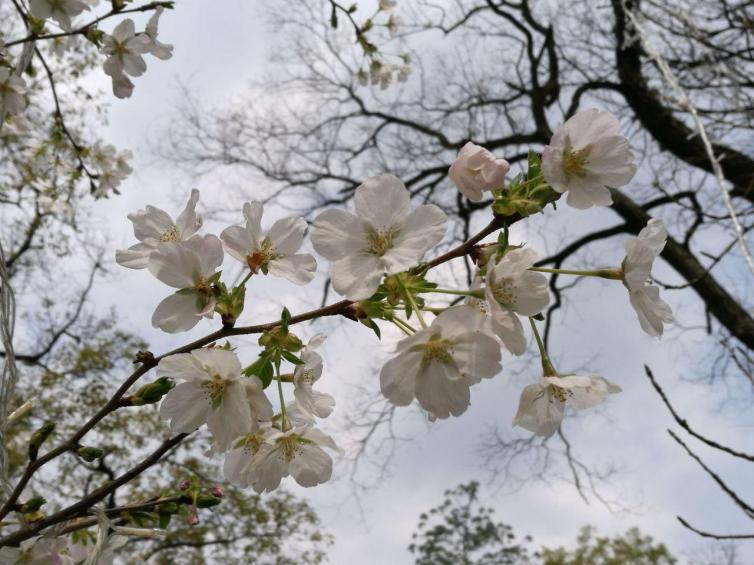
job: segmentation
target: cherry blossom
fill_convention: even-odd
[[[42,20],[50,18],[54,19],[64,30],[71,31],[71,18],[77,16],[85,10],[88,10],[93,3],[82,0],[30,0],[29,5],[30,12],[34,17]]]
[[[451,415],[458,416],[465,412],[470,403],[470,386],[499,373],[501,369],[501,354],[498,342],[478,329],[481,324],[479,311],[466,305],[459,305],[444,311],[435,318],[430,326],[399,342],[396,349],[397,355],[383,366],[380,376],[381,390],[385,397],[398,406],[406,406],[416,398],[421,406],[436,418],[444,419]]]
[[[98,186],[94,197],[102,197],[107,195],[111,191],[115,191],[121,183],[133,170],[129,163],[133,156],[130,150],[118,152],[114,146],[110,145],[106,145],[96,144],[91,151],[91,158],[98,171]]]
[[[26,88],[26,84],[23,78],[17,76],[9,69],[4,67],[0,67],[0,120],[7,114],[17,114],[23,111],[26,106],[26,99],[24,95]]]
[[[63,565],[73,565],[73,561],[67,553],[67,540],[62,537],[34,537],[22,542],[19,547],[11,547],[7,546],[0,549],[0,564],[7,565],[22,565],[26,564],[35,565],[41,565],[49,563],[53,563]]]
[[[233,352],[217,348],[206,348],[187,353],[172,355],[161,360],[157,368],[157,375],[183,380],[168,392],[160,407],[161,418],[170,420],[171,433],[189,433],[206,423],[213,438],[213,452],[220,453],[231,447],[233,440],[249,432],[251,422],[256,421],[247,394],[246,378],[241,375],[241,363]]]
[[[302,487],[312,487],[330,480],[332,472],[332,457],[322,448],[328,448],[338,453],[342,453],[331,437],[312,426],[298,426],[285,431],[267,428],[255,434],[250,434],[235,443],[235,448],[226,455],[224,471],[228,480],[243,487],[251,486],[258,493],[273,491],[279,486],[282,479],[290,474]]]
[[[613,201],[608,187],[618,188],[626,184],[634,177],[636,169],[627,139],[619,134],[619,122],[612,113],[595,109],[590,109],[576,114],[567,120],[554,134],[549,145],[544,148],[541,165],[545,180],[557,192],[568,193],[566,203],[574,208],[585,209],[594,206],[609,206]]]
[[[526,350],[526,340],[522,325],[518,315],[533,316],[540,313],[549,303],[549,296],[547,278],[540,273],[527,270],[539,259],[537,253],[527,247],[509,250],[497,264],[489,263],[487,267],[485,297],[489,306],[492,329],[511,353],[521,356]]]
[[[144,209],[128,215],[128,219],[133,223],[135,237],[141,242],[125,250],[116,250],[116,261],[122,266],[135,269],[147,268],[149,263],[149,256],[162,243],[168,242],[185,241],[195,234],[202,225],[202,219],[195,212],[199,197],[199,191],[193,188],[188,203],[175,221],[162,209],[149,205]]]
[[[294,387],[294,396],[299,410],[320,418],[327,418],[331,413],[335,404],[334,398],[329,394],[313,390],[313,384],[321,377],[323,370],[323,359],[315,350],[325,339],[324,335],[319,334],[311,339],[299,357],[305,364],[296,366],[293,377]]]
[[[161,43],[158,39],[158,28],[159,20],[164,10],[165,9],[161,6],[156,9],[146,25],[145,34],[150,40],[149,49],[149,53],[159,59],[164,60],[170,59],[172,57],[173,47],[172,45]]]
[[[247,471],[254,457],[263,445],[267,451],[271,448],[265,443],[265,439],[273,430],[270,425],[266,425],[235,440],[231,449],[226,453],[224,461],[223,470],[226,479],[232,483],[243,488],[247,488],[252,486],[252,477]]]
[[[307,225],[303,218],[289,217],[276,221],[268,231],[264,232],[260,226],[263,213],[263,205],[258,202],[247,202],[242,209],[246,220],[245,226],[232,226],[225,229],[220,236],[228,253],[233,257],[249,267],[253,273],[261,272],[284,278],[296,284],[302,285],[311,282],[316,272],[316,260],[311,254],[296,254],[302,245]]]
[[[642,329],[650,335],[660,337],[663,333],[663,323],[669,324],[673,322],[672,310],[668,304],[661,299],[658,287],[649,283],[651,269],[655,259],[659,256],[666,243],[668,234],[661,219],[654,218],[649,220],[647,226],[641,230],[637,237],[628,239],[625,243],[626,256],[623,262],[623,282],[629,292],[630,302],[637,314]]]
[[[456,185],[459,191],[471,201],[481,201],[484,192],[502,188],[505,176],[510,168],[510,164],[503,159],[498,159],[485,148],[468,141],[463,147],[449,169],[449,177]]]
[[[447,216],[435,205],[422,205],[410,212],[410,195],[400,179],[391,175],[383,175],[370,178],[355,190],[354,200],[356,214],[336,209],[326,210],[315,219],[311,237],[315,250],[332,262],[331,277],[333,288],[340,294],[351,300],[361,300],[369,297],[376,291],[383,274],[395,274],[414,266],[426,252],[445,236]]]
[[[113,31],[112,35],[104,34],[101,51],[108,56],[103,65],[104,72],[112,78],[114,95],[119,98],[126,98],[131,96],[133,89],[133,85],[127,75],[134,77],[140,76],[145,72],[147,67],[142,55],[152,50],[154,40],[144,33],[136,34],[134,22],[129,18],[120,22]]]
[[[194,327],[202,317],[213,318],[216,300],[212,286],[212,279],[217,277],[216,269],[221,265],[223,258],[222,244],[215,235],[200,236],[196,235],[186,241],[166,243],[150,254],[148,264],[149,271],[163,283],[179,290],[165,299],[157,306],[152,319],[152,325],[170,333],[186,331]]]
[[[522,392],[518,410],[513,420],[513,425],[521,427],[541,436],[548,437],[555,433],[563,420],[565,405],[567,404],[578,410],[583,410],[597,405],[604,401],[609,394],[620,392],[620,387],[600,376],[563,375],[542,377],[538,383],[526,386]]]

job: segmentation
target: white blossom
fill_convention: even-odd
[[[397,355],[383,366],[379,377],[383,395],[396,405],[407,406],[415,397],[421,406],[435,417],[442,419],[463,414],[470,403],[470,386],[499,373],[501,369],[501,354],[498,342],[478,329],[481,324],[479,311],[466,305],[459,305],[446,310],[436,317],[430,326],[399,342],[396,349]]]
[[[224,469],[226,478],[235,484],[244,487],[250,486],[258,493],[275,490],[283,478],[290,475],[303,487],[312,487],[325,482],[330,479],[332,472],[332,457],[322,448],[327,448],[339,453],[341,451],[330,436],[311,426],[298,426],[285,431],[266,428],[255,434],[250,434],[237,441],[234,448],[226,456]]]
[[[481,201],[484,192],[502,188],[504,184],[504,178],[510,168],[510,164],[506,160],[497,158],[485,148],[468,141],[458,154],[449,170],[449,177],[456,185],[459,191],[471,201]]]
[[[0,564],[5,565],[47,565],[51,563],[58,565],[73,565],[73,561],[67,553],[67,540],[63,537],[34,537],[24,541],[17,547],[7,547],[0,548]]]
[[[549,303],[548,279],[540,273],[527,270],[539,259],[535,250],[523,248],[509,250],[497,264],[489,263],[487,267],[485,295],[490,311],[492,329],[510,352],[516,355],[522,355],[526,349],[526,340],[522,324],[518,316],[533,316],[540,313]]]
[[[390,37],[394,37],[397,35],[400,24],[400,19],[396,14],[391,14],[386,25],[389,33]]]
[[[165,9],[161,6],[156,9],[146,25],[145,34],[150,40],[149,48],[148,52],[159,59],[164,60],[170,59],[172,57],[173,45],[161,43],[158,39],[158,29],[159,19]]]
[[[305,413],[308,413],[319,418],[327,418],[331,413],[335,404],[334,398],[329,394],[313,390],[313,384],[321,377],[323,370],[323,359],[315,350],[325,339],[324,335],[319,334],[311,339],[300,355],[303,365],[297,365],[293,374],[294,394],[297,403],[298,409]]]
[[[133,20],[125,19],[118,24],[111,35],[104,34],[101,51],[108,56],[103,65],[104,72],[113,79],[113,90],[116,97],[123,98],[130,97],[133,89],[133,85],[127,76],[138,77],[145,72],[147,67],[142,55],[151,51],[153,40],[145,33],[136,34]]]
[[[410,197],[407,189],[397,177],[390,175],[382,175],[370,178],[355,190],[354,201],[356,214],[336,209],[326,210],[315,219],[311,237],[315,250],[332,262],[331,277],[333,288],[340,294],[352,300],[366,299],[375,292],[383,275],[399,273],[415,265],[429,249],[443,239],[446,229],[446,215],[435,205],[421,205],[411,212],[409,203]]]
[[[98,175],[98,186],[95,192],[95,197],[104,197],[111,191],[117,192],[117,188],[121,183],[133,170],[129,163],[133,156],[131,150],[126,150],[118,152],[113,145],[102,145],[98,143],[92,147],[91,154],[91,158],[97,169]]]
[[[216,301],[212,287],[212,278],[217,276],[216,269],[221,265],[223,258],[222,244],[215,235],[200,236],[196,235],[186,241],[166,243],[160,246],[150,254],[148,264],[149,271],[163,283],[179,290],[165,299],[157,306],[152,319],[152,325],[170,333],[186,331],[194,327],[202,317],[213,318]]]
[[[62,58],[66,53],[79,45],[79,37],[75,35],[70,36],[56,37],[49,40],[49,45],[52,52],[56,57]]]
[[[384,11],[391,11],[397,4],[397,0],[379,0],[379,8]]]
[[[637,237],[629,238],[625,243],[626,256],[623,262],[623,282],[629,292],[630,302],[637,314],[642,329],[651,336],[659,336],[663,335],[663,323],[669,324],[673,322],[672,310],[668,304],[661,299],[658,287],[649,283],[650,275],[653,263],[665,246],[668,234],[661,219],[654,218],[649,220],[647,226],[641,230]]]
[[[128,215],[128,219],[133,223],[135,238],[141,242],[127,249],[116,251],[116,261],[122,266],[135,269],[148,268],[150,254],[157,249],[160,244],[167,242],[185,241],[195,234],[202,225],[202,218],[196,214],[196,208],[199,198],[199,190],[193,189],[185,208],[175,220],[167,213],[159,208],[149,205],[144,209]]]
[[[8,114],[17,114],[23,111],[26,106],[26,99],[24,95],[26,88],[26,84],[23,78],[17,76],[9,69],[4,67],[0,67],[0,119],[2,119]]]
[[[160,407],[161,418],[170,420],[171,433],[189,433],[206,423],[213,438],[213,452],[220,453],[227,451],[235,439],[250,432],[255,426],[258,414],[254,414],[248,394],[247,378],[241,375],[242,367],[236,355],[232,351],[216,348],[204,348],[188,353],[171,355],[161,360],[157,368],[157,375],[179,379],[183,381],[168,392]],[[267,413],[272,411],[268,402],[262,409]]]
[[[254,273],[261,272],[284,278],[296,284],[303,285],[311,281],[316,273],[316,260],[312,255],[296,253],[302,246],[307,225],[303,218],[289,217],[276,221],[268,231],[262,231],[261,222],[264,206],[258,202],[246,202],[243,211],[246,221],[245,226],[232,226],[225,229],[220,236],[228,253],[236,259],[247,265]]]
[[[557,376],[542,377],[538,383],[526,386],[522,392],[518,410],[513,420],[513,425],[521,427],[541,436],[548,437],[555,433],[563,420],[566,403],[579,411],[593,407],[607,399],[608,394],[620,392],[620,387],[600,376],[565,375]]]
[[[82,0],[30,0],[29,4],[30,12],[34,17],[42,20],[50,18],[54,19],[63,29],[67,31],[71,30],[71,18],[77,16],[85,10],[88,10],[91,4]]]
[[[584,209],[594,206],[608,206],[613,202],[608,187],[616,188],[627,184],[633,177],[636,170],[628,140],[619,134],[619,123],[615,116],[609,112],[591,109],[576,114],[567,120],[557,131],[544,149],[541,165],[545,180],[555,190],[561,193],[568,192],[567,204],[575,208]]]

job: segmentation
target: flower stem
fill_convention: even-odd
[[[401,280],[400,284],[403,290],[404,297],[408,302],[411,307],[416,314],[420,324],[422,328],[426,328],[427,325],[415,300],[412,293],[406,288],[405,284]],[[400,281],[400,278],[397,279]]]
[[[281,427],[283,432],[287,431],[288,427],[288,422],[286,413],[285,402],[283,393],[282,382],[282,377],[280,373],[280,362],[274,363],[279,399],[281,411]]]
[[[440,308],[434,307],[424,306],[422,311],[427,311],[437,315],[443,312],[449,308]]]
[[[462,296],[468,296],[478,298],[484,298],[484,292],[482,289],[461,291],[460,290],[444,289],[435,288],[424,292],[428,292],[446,294]]]
[[[397,327],[405,334],[408,336],[412,335],[411,331],[405,327],[405,326],[400,323],[398,318],[394,318],[390,321]]]
[[[622,280],[623,276],[623,270],[619,268],[608,268],[592,270],[582,270],[558,269],[539,267],[530,267],[528,270],[538,272],[582,276],[588,276],[604,278],[614,280]]]
[[[246,282],[247,283],[254,273],[250,270],[249,272],[240,283],[239,286],[245,286]]]
[[[546,351],[545,347],[534,321],[530,316],[529,321],[535,337],[539,351],[541,359],[544,376],[558,376],[556,371],[553,366]]]

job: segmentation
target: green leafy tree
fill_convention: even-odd
[[[658,543],[650,536],[642,534],[638,528],[631,528],[625,534],[612,537],[597,536],[594,526],[584,526],[577,539],[577,547],[573,549],[567,549],[562,547],[554,549],[546,548],[541,549],[543,565],[672,565],[677,563],[677,559],[671,555],[664,544]]]
[[[479,503],[479,484],[473,481],[445,492],[445,499],[443,503],[420,516],[417,530],[413,535],[413,542],[409,547],[410,551],[415,554],[417,565],[509,565],[531,563],[526,545],[531,541],[528,536],[519,542],[510,526],[493,519],[494,510]]]
[[[439,505],[420,515],[418,526],[409,549],[416,557],[415,565],[632,565],[672,565],[678,562],[664,544],[655,542],[652,537],[642,534],[638,528],[631,528],[624,534],[613,537],[600,537],[593,526],[583,526],[577,539],[575,548],[552,548],[544,547],[540,550],[532,550],[532,537],[517,538],[512,527],[496,520],[493,509],[479,502],[479,483],[472,481],[445,492],[445,500]]]

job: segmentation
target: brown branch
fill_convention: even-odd
[[[47,517],[33,523],[26,527],[0,539],[0,547],[9,546],[14,546],[34,536],[45,528],[83,514],[90,508],[116,489],[127,483],[158,462],[168,452],[190,434],[184,433],[175,436],[163,442],[159,447],[140,463],[114,480],[105,484],[77,502]]]
[[[649,367],[644,365],[645,372],[651,383],[676,422],[692,436],[701,441],[709,446],[739,458],[754,462],[754,456],[746,453],[737,451],[724,445],[718,443],[700,434],[693,429],[691,427],[685,419],[681,418],[672,405],[666,395],[664,391],[655,378]]]
[[[700,536],[719,540],[734,539],[754,539],[754,534],[715,534],[698,529],[692,526],[684,519],[680,516],[675,516],[682,525]]]
[[[65,442],[35,460],[28,463],[24,472],[7,501],[0,509],[0,521],[13,510],[18,499],[31,478],[38,469],[55,458],[77,447],[84,436],[110,413],[121,407],[120,400],[134,383],[166,357],[172,355],[189,352],[228,336],[258,334],[278,326],[281,322],[277,320],[269,323],[242,327],[223,328],[190,343],[159,356],[144,360],[139,368],[134,371],[121,385],[105,405]],[[0,540],[0,547],[9,544],[16,544],[30,537],[43,528],[69,518],[83,508],[87,508],[98,501],[109,493],[109,488],[123,483],[120,478],[95,491],[77,503],[37,523],[31,528],[32,532],[24,537],[21,533],[17,532]],[[507,222],[509,225],[521,219],[517,216],[506,218],[496,217],[474,237],[430,261],[426,265],[433,267],[470,253],[478,242],[501,227]],[[337,315],[346,315],[353,301],[343,300],[336,303],[292,317],[289,323],[295,324],[321,317]],[[146,460],[151,462],[144,467],[144,461],[138,468],[146,469],[158,460],[150,461],[158,451],[163,453],[181,441],[188,434],[181,434],[169,441],[176,441],[164,450],[167,442]],[[85,501],[93,501],[86,507]],[[132,473],[133,469],[127,473],[123,477]],[[40,529],[37,524],[44,524]],[[25,529],[20,532],[26,532],[31,530]]]
[[[668,430],[669,434],[678,444],[682,446],[689,456],[697,462],[702,468],[735,503],[748,517],[754,519],[754,508],[744,501],[724,482],[720,476],[713,471],[702,461],[700,457],[695,454],[672,430]]]

